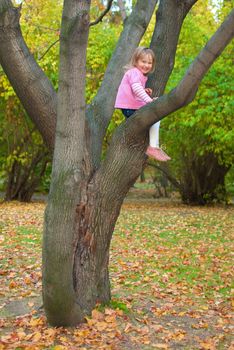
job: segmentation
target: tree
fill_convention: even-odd
[[[43,245],[43,295],[44,305],[48,320],[54,326],[73,325],[83,321],[86,314],[90,313],[97,301],[106,302],[110,301],[110,286],[108,272],[109,249],[112,234],[124,198],[129,189],[141,172],[146,160],[145,151],[148,139],[148,129],[152,124],[192,101],[196,93],[199,83],[209,68],[233,37],[234,10],[206,45],[176,88],[156,101],[142,108],[131,118],[116,129],[104,160],[101,161],[102,144],[109,121],[112,115],[115,96],[123,73],[122,68],[129,60],[145,31],[156,5],[157,0],[151,0],[146,5],[145,0],[138,0],[131,14],[125,22],[124,28],[107,68],[101,85],[93,101],[86,108],[85,101],[85,75],[86,55],[89,27],[90,0],[64,0],[60,40],[60,63],[58,96],[51,84],[30,53],[22,37],[19,24],[20,9],[13,7],[11,0],[0,0],[0,62],[11,83],[25,108],[44,138],[49,147],[54,150],[52,177],[49,199],[45,215],[45,227]],[[169,0],[160,2],[157,14],[157,22],[150,46],[155,50],[158,66],[150,82],[155,94],[162,95],[173,66],[178,38],[183,21],[195,0],[176,1]]]

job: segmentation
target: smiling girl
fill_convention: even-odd
[[[122,112],[126,118],[130,117],[138,109],[148,103],[152,102],[155,98],[151,98],[152,92],[151,88],[145,88],[149,73],[153,72],[155,68],[155,57],[153,52],[150,48],[138,47],[135,51],[131,59],[130,64],[125,68],[127,69],[120,84],[117,95],[115,104],[115,108],[121,109]],[[149,136],[150,144],[146,151],[147,155],[159,161],[167,161],[171,159],[159,146],[159,131],[160,121],[150,127]]]

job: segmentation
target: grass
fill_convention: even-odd
[[[191,207],[176,204],[140,203],[136,202],[124,204],[114,232],[110,255],[110,274],[113,298],[108,306],[97,306],[98,313],[91,324],[81,326],[72,331],[65,330],[53,331],[46,323],[45,317],[34,308],[34,298],[41,295],[41,247],[44,203],[29,204],[9,203],[0,205],[0,222],[1,262],[0,273],[3,288],[0,296],[4,309],[13,301],[26,301],[29,305],[30,313],[21,319],[16,317],[6,318],[2,311],[3,325],[4,347],[0,349],[14,348],[14,338],[16,349],[26,348],[33,349],[52,349],[59,350],[76,348],[83,349],[144,350],[158,348],[171,349],[231,349],[231,316],[233,281],[233,261],[232,257],[234,216],[234,208],[214,207],[207,208]],[[20,336],[16,337],[17,329],[20,329]],[[75,333],[79,332],[79,341]],[[31,321],[36,317],[37,323]],[[24,346],[20,348],[20,341]]]

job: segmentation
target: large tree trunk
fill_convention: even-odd
[[[43,294],[44,306],[50,323],[56,325],[63,325],[76,324],[84,319],[82,304],[77,303],[73,277],[73,260],[76,237],[76,206],[81,200],[81,191],[86,175],[83,171],[83,167],[85,148],[85,103],[86,53],[89,29],[89,21],[90,1],[84,0],[77,1],[67,0],[64,5],[61,30],[60,61],[57,122],[51,186],[48,204],[46,211],[46,221],[43,244]]]

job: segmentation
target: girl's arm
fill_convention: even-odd
[[[153,100],[145,91],[141,84],[139,83],[133,83],[131,86],[133,92],[136,97],[138,97],[138,98],[146,103],[152,102]]]

